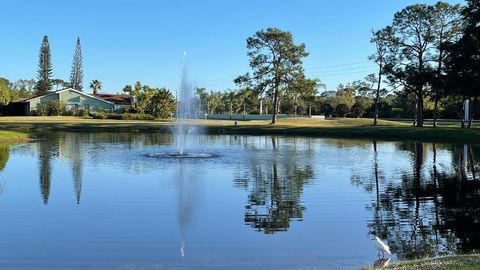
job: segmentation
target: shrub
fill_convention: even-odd
[[[155,117],[151,115],[147,114],[142,114],[138,113],[134,114],[130,113],[121,114],[113,113],[108,113],[101,111],[102,112],[97,112],[90,115],[95,119],[104,119],[125,120],[155,120]]]
[[[141,114],[139,113],[135,114],[127,113],[125,114],[121,114],[121,119],[124,120],[155,120],[155,117],[151,115],[147,114]]]
[[[329,103],[325,103],[320,106],[320,112],[324,114],[325,116],[329,116],[333,113],[334,109]]]
[[[66,104],[64,101],[54,100],[52,101],[48,101],[46,102],[46,106],[47,114],[50,116],[58,116],[64,114],[66,111]]]
[[[84,118],[90,118],[90,114],[89,109],[81,109],[80,111],[79,109],[77,116],[80,116]]]
[[[349,109],[348,105],[342,103],[338,105],[337,106],[335,109],[336,114],[341,117],[345,117],[345,115],[350,111],[350,107]]]
[[[350,110],[350,115],[353,117],[357,117],[355,118],[362,117],[365,113],[366,109],[363,103],[358,103],[358,102],[354,104],[353,105]]]
[[[107,115],[104,111],[101,111],[91,114],[91,117],[95,119],[107,119]]]
[[[47,114],[47,108],[46,104],[42,103],[38,103],[40,104],[37,104],[36,109],[32,111],[32,114],[36,116],[46,116]]]

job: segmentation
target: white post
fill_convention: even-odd
[[[464,121],[467,122],[469,121],[470,110],[469,107],[469,99],[466,99],[464,103]]]
[[[259,114],[262,115],[263,107],[263,100],[264,99],[260,98],[260,103]]]

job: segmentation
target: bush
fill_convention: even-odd
[[[365,113],[366,109],[364,106],[364,104],[360,103],[356,102],[358,103],[353,104],[352,108],[350,110],[350,114],[351,116],[356,118],[361,117],[363,117]]]
[[[48,102],[38,104],[36,110],[32,111],[33,114],[37,116],[57,116],[66,114],[67,110],[66,109],[67,104],[63,101],[54,100],[52,101],[46,101]]]
[[[350,111],[350,107],[349,109],[348,105],[342,103],[338,105],[337,106],[335,109],[336,114],[341,117],[345,117],[345,115]]]
[[[95,119],[107,119],[107,113],[106,113],[103,111],[98,111],[100,112],[96,112],[92,114],[91,113],[91,117]]]
[[[32,111],[32,114],[36,116],[47,116],[47,109],[46,104],[42,103],[39,104],[38,103],[36,109]]]
[[[81,109],[80,111],[79,109],[77,116],[80,116],[84,118],[90,118],[90,114],[89,109]]]
[[[151,115],[147,114],[142,114],[138,113],[134,114],[128,113],[124,113],[126,114],[120,114],[121,118],[121,120],[155,120],[155,117]]]
[[[91,114],[91,116],[95,119],[104,119],[125,120],[155,120],[155,117],[151,115],[147,114],[139,114],[141,113],[133,114],[129,113],[121,114],[112,113],[108,113],[101,111]]]
[[[320,112],[324,114],[324,115],[328,117],[329,116],[333,113],[334,109],[329,103],[325,103],[320,106]]]

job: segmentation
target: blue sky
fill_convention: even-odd
[[[188,52],[189,77],[193,85],[217,91],[235,87],[232,81],[235,77],[249,71],[245,40],[259,30],[269,27],[275,27],[292,32],[295,43],[305,43],[310,56],[303,61],[307,76],[318,78],[327,85],[327,89],[333,89],[340,83],[346,83],[363,78],[377,69],[366,58],[373,53],[373,47],[370,43],[370,28],[378,29],[390,23],[395,12],[412,3],[433,3],[437,1],[393,0],[289,0],[241,0],[236,1],[218,0],[191,1],[103,0],[64,1],[58,0],[3,0],[0,27],[3,38],[0,47],[0,76],[11,80],[35,78],[40,44],[43,36],[48,34],[51,47],[54,77],[68,80],[77,36],[81,39],[84,62],[84,84],[87,88],[91,79],[98,79],[103,82],[105,92],[113,93],[120,92],[124,85],[140,81],[145,84],[160,87],[164,86],[174,90],[180,85],[182,51]],[[452,0],[448,3],[463,3],[463,1]]]

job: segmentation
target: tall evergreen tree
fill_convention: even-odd
[[[252,87],[258,92],[262,93],[266,91],[270,92],[273,96],[273,103],[272,124],[275,124],[280,107],[281,91],[283,89],[289,90],[288,86],[292,84],[297,79],[303,77],[304,70],[302,64],[302,58],[307,57],[308,53],[305,49],[305,44],[294,45],[292,34],[275,28],[267,28],[269,29],[257,31],[255,35],[247,39],[247,54],[250,59],[250,66],[253,71],[252,76],[248,73],[235,79],[236,84]]]
[[[447,74],[446,87],[453,90],[448,93],[461,95],[463,101],[473,98],[474,102],[473,107],[475,107],[477,99],[479,95],[480,82],[478,78],[480,77],[480,6],[477,0],[468,0],[468,6],[463,10],[462,15],[465,25],[459,40],[452,44],[447,44],[447,51],[446,68]],[[462,128],[466,124],[462,120]],[[475,116],[469,115],[471,120]],[[469,121],[469,128],[473,122]],[[462,118],[463,120],[463,112],[462,110]]]
[[[83,74],[82,59],[82,55],[80,42],[80,38],[77,38],[76,48],[75,50],[70,78],[70,86],[74,89],[81,91],[82,91],[83,87]]]
[[[35,88],[36,90],[35,95],[41,95],[45,94],[52,89],[52,79],[51,81],[52,73],[52,69],[51,56],[48,38],[48,36],[44,36],[40,50],[39,58],[38,73],[38,80]]]

